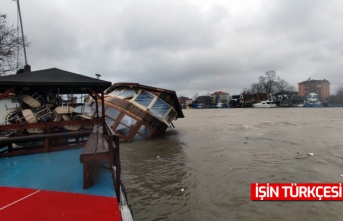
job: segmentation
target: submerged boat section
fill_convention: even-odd
[[[172,121],[184,117],[181,106],[174,91],[133,83],[115,83],[105,91],[104,108],[105,106],[105,120],[111,127],[122,142],[131,142],[141,140],[148,140],[156,136],[164,133],[169,127],[173,127]],[[93,99],[92,108],[96,109],[95,103]],[[102,106],[101,102],[98,102],[98,109]]]

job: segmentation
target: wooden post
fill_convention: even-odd
[[[89,166],[87,162],[83,162],[83,189],[87,189],[90,185],[89,180],[88,168]]]
[[[115,146],[114,151],[113,157],[114,155],[114,164],[116,168],[115,175],[116,178],[115,183],[115,190],[117,195],[117,199],[119,203],[120,201],[120,195],[121,177],[121,166],[120,159],[119,142],[119,138],[118,136],[114,136],[114,142]]]
[[[106,131],[107,128],[106,127],[105,122],[106,124],[105,119],[105,110],[104,97],[104,93],[102,90],[101,94],[101,98],[102,112],[102,116],[101,116],[103,120],[102,126],[103,128],[103,133],[106,134],[107,134]]]
[[[44,152],[49,152],[49,150],[50,138],[46,138],[45,140],[44,138]],[[49,134],[50,132],[50,127],[48,126],[44,127],[46,128],[46,133]]]
[[[45,139],[44,140],[44,152],[49,152],[49,140],[51,139],[47,138]]]

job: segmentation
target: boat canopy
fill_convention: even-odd
[[[0,94],[6,91],[9,89],[13,88],[14,91],[18,90],[25,91],[37,91],[48,90],[52,87],[58,87],[60,93],[70,93],[71,90],[74,93],[86,93],[87,88],[99,93],[111,86],[111,82],[98,79],[66,71],[56,68],[50,68],[52,69],[47,69],[29,72],[20,73],[13,75],[4,76],[0,77]]]

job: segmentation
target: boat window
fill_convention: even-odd
[[[266,102],[267,104],[271,104],[271,102]]]
[[[126,126],[120,123],[119,122],[118,126],[117,126],[115,131],[126,137],[129,133],[130,132],[130,128],[129,128]]]
[[[108,116],[112,118],[115,119],[116,119],[120,113],[121,112],[111,107],[108,107],[105,113],[107,117]]]
[[[135,90],[127,89],[124,89],[120,90],[115,90],[110,93],[109,94],[109,95],[114,96],[116,96],[122,98],[122,99],[131,98],[136,94],[136,91]]]
[[[147,127],[143,125],[142,125],[139,130],[138,133],[142,134],[143,136],[147,138],[147,136],[148,138],[151,132],[151,130]]]
[[[147,108],[153,99],[154,97],[155,96],[151,94],[144,91],[141,91],[140,93],[135,100],[138,104],[142,105]]]
[[[125,114],[121,121],[115,129],[115,131],[126,137],[129,134],[131,127],[135,125],[137,121],[133,118]]]
[[[177,112],[172,108],[168,114],[165,118],[168,123],[172,122],[177,116]]]
[[[161,119],[166,113],[170,108],[170,106],[162,100],[163,99],[158,98],[149,111],[156,117]]]
[[[124,115],[123,119],[122,117],[121,123],[122,123],[127,126],[130,127],[136,124],[136,120],[133,118],[127,115]]]
[[[133,90],[126,89],[124,90],[118,95],[124,99],[129,98],[131,98],[137,93]]]
[[[138,134],[137,133],[133,139],[133,141],[137,141],[146,140],[146,138]]]
[[[115,120],[111,118],[106,116],[105,119],[108,124],[108,125],[112,127],[114,125],[115,121]]]
[[[134,136],[133,141],[141,141],[147,139],[145,138],[139,134],[138,133]]]
[[[115,90],[110,93],[108,94],[112,96],[117,96],[124,90],[117,90],[119,89]]]

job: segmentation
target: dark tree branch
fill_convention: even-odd
[[[0,13],[0,75],[5,75],[13,73],[20,67],[23,67],[22,61],[18,66],[17,64],[17,60],[22,60],[22,55],[23,57],[22,50],[23,52],[22,44],[25,39],[25,45],[29,46],[29,42],[27,42],[26,37],[22,38],[15,27],[9,24],[6,19],[6,15]]]

